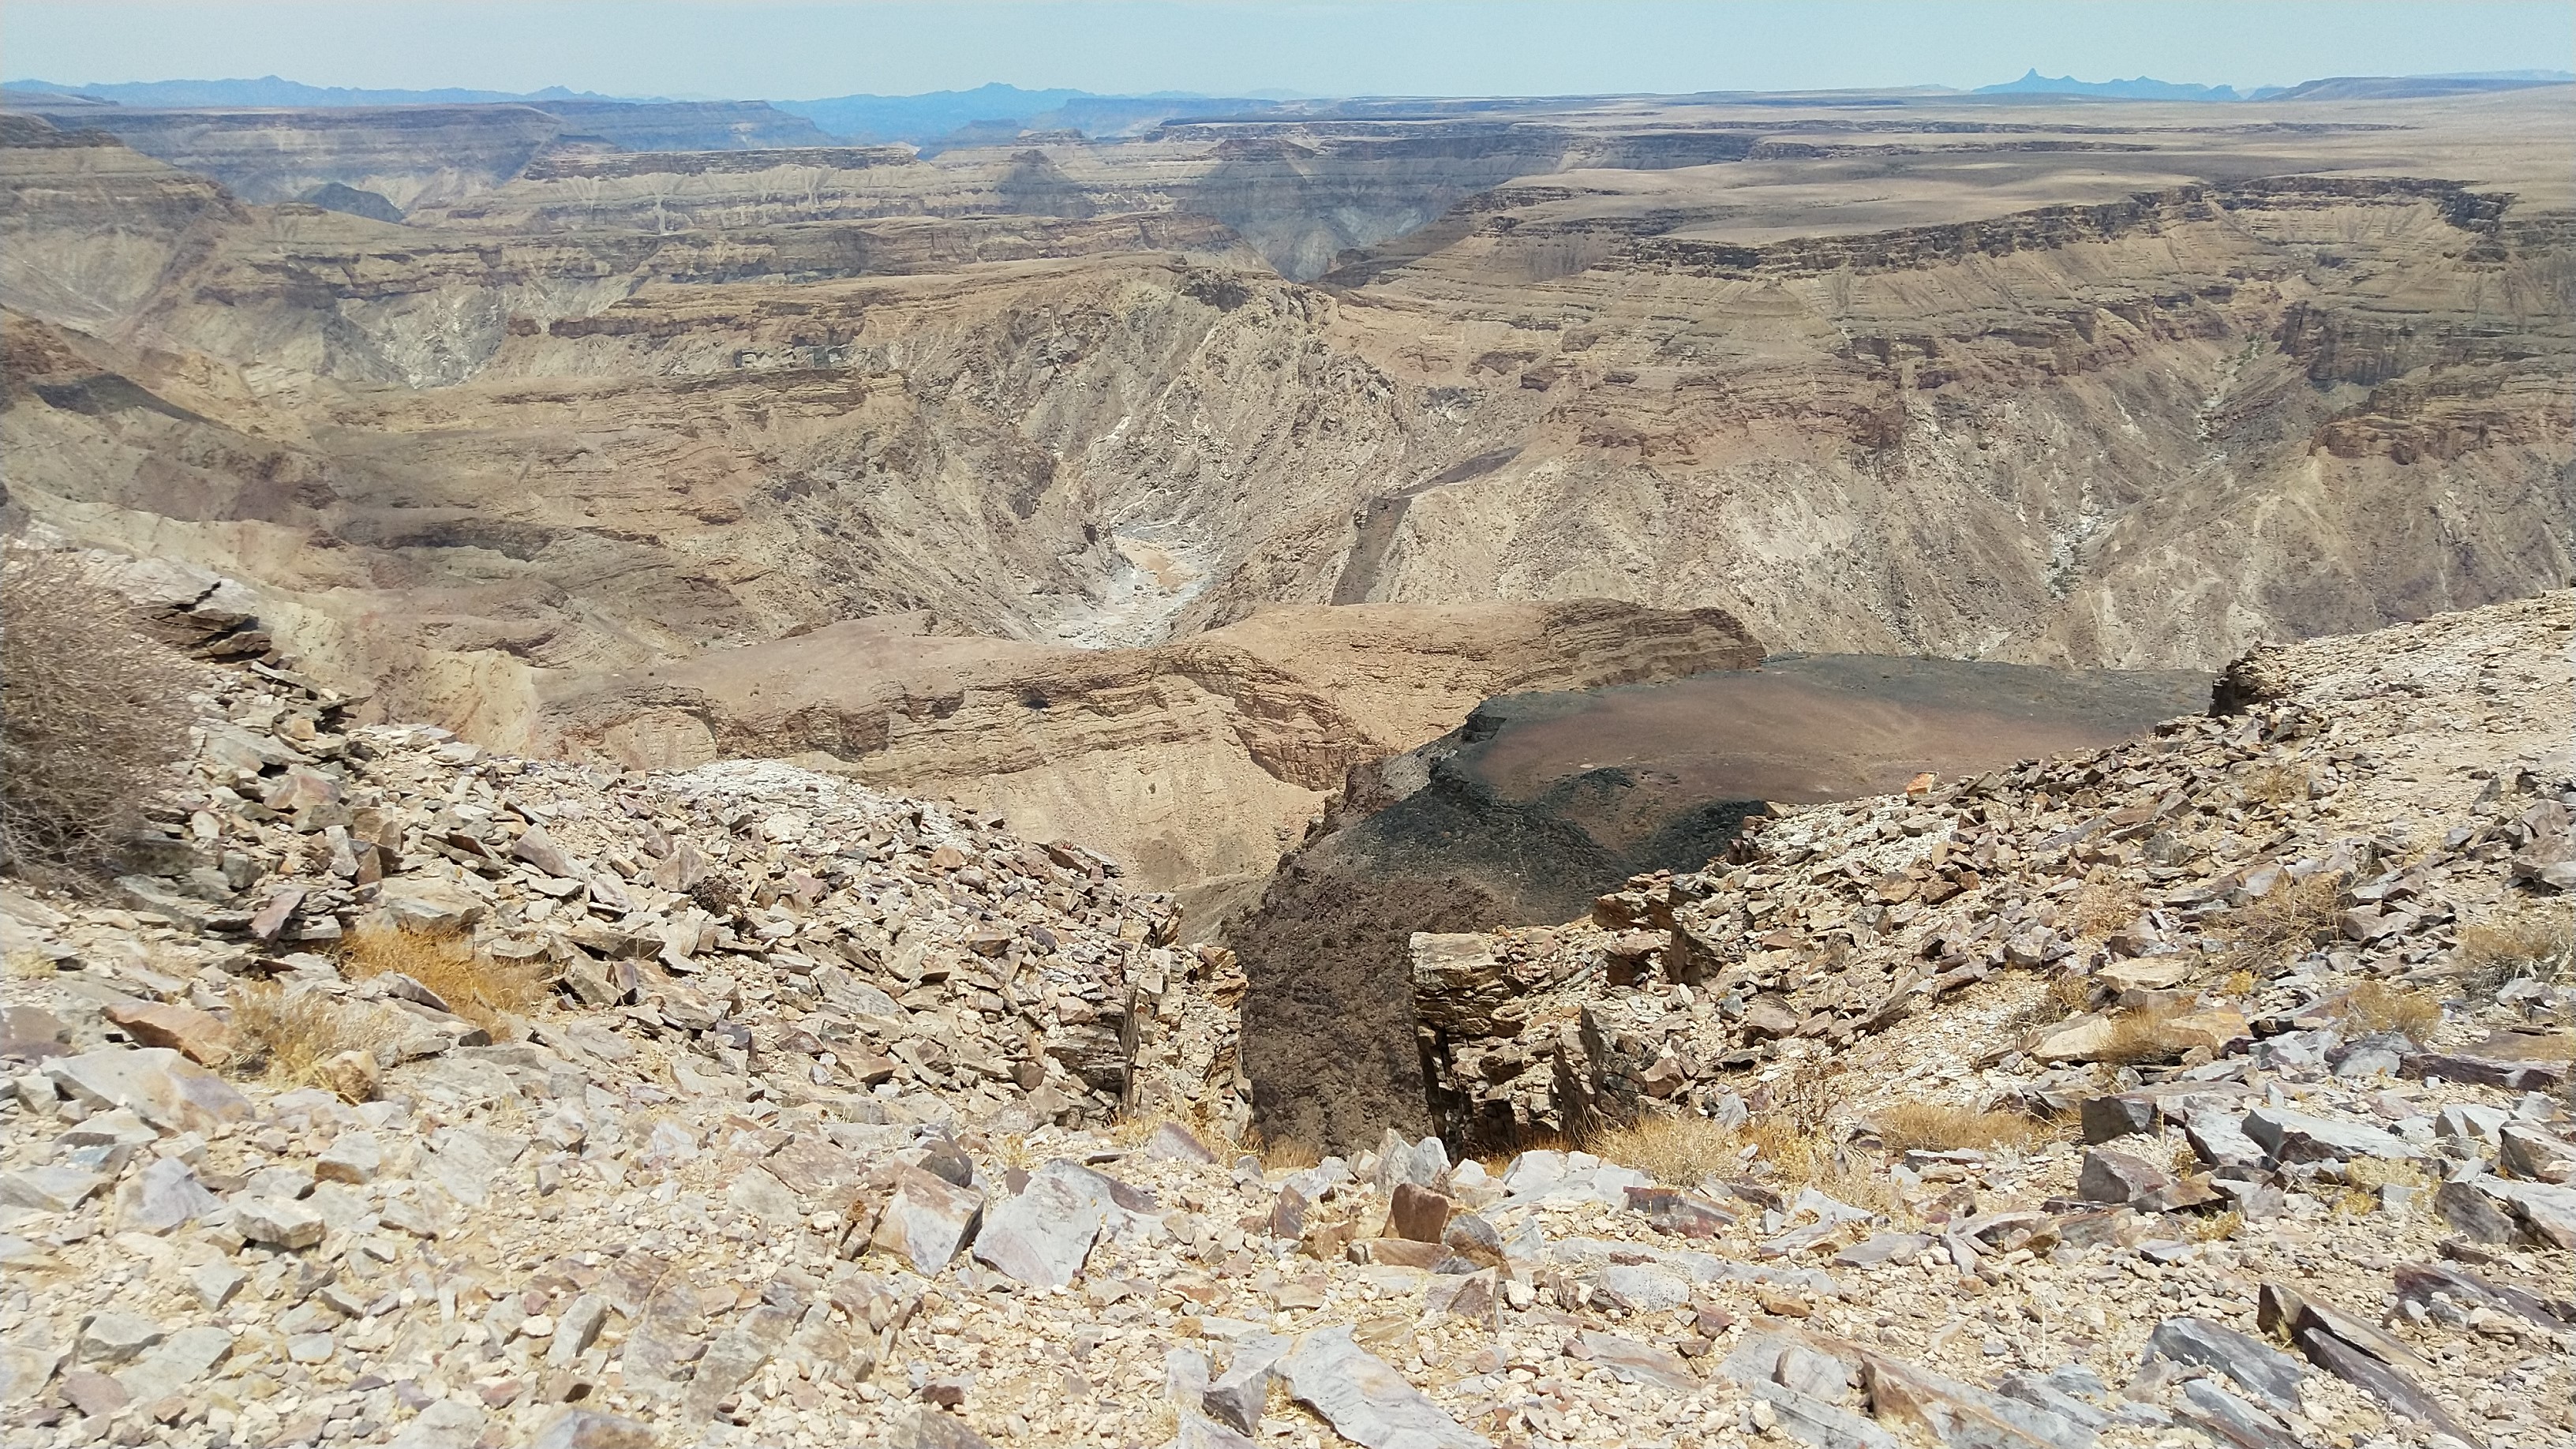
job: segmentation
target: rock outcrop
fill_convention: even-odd
[[[2352,1071],[2516,1080],[2514,1068],[2436,1051],[2429,1037],[2374,1039],[2353,993],[2461,989],[2461,927],[2576,883],[2565,813],[2564,662],[2576,598],[2563,592],[2389,632],[2266,652],[2231,672],[2224,713],[2160,725],[2152,739],[1945,780],[1926,776],[1905,794],[1795,810],[1751,822],[1746,837],[1703,869],[1642,875],[1597,899],[1586,922],[1500,937],[1428,935],[1415,938],[1411,968],[1436,1117],[1446,1136],[1471,1142],[1586,1133],[1659,1104],[1720,1113],[1777,1063],[1820,1048],[1842,1060],[1957,994],[2018,975],[2062,1009],[1979,1048],[1978,1065],[2023,1076],[2015,1090],[2041,1111],[2068,1111],[2095,1063],[2334,1060]],[[2244,1127],[2275,1158],[2286,1127]],[[2179,1094],[2149,1115],[2181,1122],[2189,1099]]]
[[[1920,772],[1969,773],[2025,756],[2128,738],[2208,697],[2204,675],[2066,671],[1943,661],[1817,655],[1654,683],[1494,698],[1476,707],[1463,726],[1413,750],[1355,769],[1337,806],[1285,861],[1254,904],[1222,928],[1247,972],[1245,1055],[1262,1130],[1352,1150],[1391,1126],[1420,1133],[1436,1121],[1425,1109],[1406,943],[1418,932],[1480,931],[1506,925],[1554,925],[1637,872],[1695,870],[1774,809],[1900,788]]]

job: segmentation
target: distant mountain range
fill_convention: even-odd
[[[1008,140],[1024,130],[1071,129],[1102,136],[1133,132],[1182,115],[1246,115],[1278,108],[1278,99],[1164,92],[1141,95],[1104,95],[1064,88],[1029,90],[998,83],[967,90],[896,96],[865,94],[769,103],[776,111],[802,118],[836,138],[878,142],[908,142],[925,148]],[[340,108],[442,104],[669,104],[662,98],[620,98],[556,87],[524,93],[466,89],[390,90],[314,86],[270,76],[256,79],[196,80],[74,85],[38,80],[8,80],[7,103],[22,109],[87,109],[84,103],[158,109],[251,107]]]
[[[2231,87],[2170,82],[2143,76],[2132,79],[2089,82],[2067,77],[2046,77],[2033,68],[2014,81],[1974,88],[1974,94],[2038,94],[2105,97],[2127,99],[2191,101],[2235,101],[2250,98]],[[2269,92],[2276,93],[2283,88],[2274,87]]]
[[[849,139],[881,142],[902,141],[928,145],[1010,138],[1021,130],[1072,129],[1095,135],[1110,135],[1148,127],[1177,116],[1215,114],[1238,115],[1275,109],[1278,101],[1247,97],[1214,97],[1192,93],[1162,92],[1129,96],[1099,94],[1070,89],[1027,90],[997,83],[972,89],[899,96],[861,94],[812,100],[773,101],[778,110],[810,119],[819,128]]]
[[[806,100],[774,100],[765,105],[837,140],[910,143],[930,152],[946,147],[1006,142],[1026,131],[1068,130],[1104,137],[1132,134],[1177,118],[1253,116],[1293,109],[1311,115],[1364,114],[1372,103],[1302,103],[1252,96],[1225,97],[1176,92],[1110,96],[1067,88],[1029,90],[998,83],[975,88],[908,95],[857,94]],[[526,93],[469,89],[407,90],[314,86],[271,75],[254,79],[186,80],[75,85],[28,79],[6,81],[5,103],[11,108],[55,112],[95,108],[178,109],[241,107],[328,108],[499,103],[588,112],[634,105],[674,105],[667,98],[613,97],[556,86]],[[2400,99],[2576,83],[2576,73],[2551,69],[2402,77],[2339,77],[2247,91],[2144,77],[2098,81],[2042,76],[2034,68],[2015,81],[1975,88],[1974,94],[2080,97],[2191,102]],[[774,137],[768,144],[802,144]]]
[[[2034,67],[2014,81],[1978,87],[1974,95],[2047,95],[2190,102],[2226,102],[2272,100],[2395,99],[2517,89],[2576,82],[2576,72],[2553,70],[2523,70],[2394,77],[2339,77],[2308,81],[2294,86],[2261,87],[2239,93],[2234,87],[2171,82],[2144,76],[2095,82],[2041,75]]]
[[[631,99],[575,91],[559,86],[523,93],[451,88],[427,90],[388,90],[314,86],[271,75],[254,79],[178,80],[72,86],[29,78],[6,81],[8,90],[93,99],[139,108],[268,107],[316,108]]]

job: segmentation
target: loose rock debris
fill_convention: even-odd
[[[429,728],[351,725],[348,702],[264,666],[221,676],[194,769],[118,904],[6,890],[8,1098],[0,1126],[0,1420],[9,1443],[540,1445],[1715,1445],[2565,1444],[2574,1393],[2567,979],[2479,954],[2498,921],[2547,920],[2568,885],[2567,594],[2259,656],[2235,676],[2241,708],[2115,750],[1780,818],[1730,860],[1613,895],[1594,924],[1417,942],[1419,999],[1453,1134],[1304,1166],[1244,1153],[1229,958],[1172,948],[1173,911],[1076,846],[1018,841],[995,822],[764,762],[630,776],[492,755]],[[533,1008],[494,1012],[358,966],[350,942],[396,926],[448,935],[545,983]],[[267,991],[355,1015],[367,1039],[289,1079],[267,1072],[244,1002]],[[1731,1132],[1718,1166],[1665,1176],[1581,1149],[1653,1111]],[[2041,1130],[1983,1146],[1893,1145],[1878,1124],[1908,1101],[2013,1117]],[[2310,914],[2278,930],[2255,908],[2299,888]]]

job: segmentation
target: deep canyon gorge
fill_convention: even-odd
[[[2262,92],[2030,75],[1988,89],[1258,101],[983,90],[799,102],[327,90],[287,80],[8,85],[0,105],[0,1442],[54,1449],[1057,1449],[2564,1449],[2576,1414],[2576,75],[2337,76]],[[1007,5],[438,6],[483,51],[514,25],[578,14],[603,54],[686,44],[693,76],[765,25],[899,46],[904,23],[1256,28],[1270,10],[1381,47],[1419,15],[1472,13],[1521,45],[1547,16],[1737,30],[1956,13],[1964,45],[2186,17],[2212,76],[2291,64],[2222,7]],[[2467,30],[2481,7],[2302,5],[2283,33],[2362,21]],[[241,24],[383,33],[406,6],[235,6]]]

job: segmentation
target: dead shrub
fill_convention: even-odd
[[[1609,1161],[1641,1171],[1666,1184],[1694,1188],[1737,1169],[1746,1139],[1734,1130],[1696,1113],[1650,1111],[1629,1122],[1598,1134],[1585,1144],[1585,1149]]]
[[[138,632],[133,609],[77,555],[12,548],[0,552],[0,865],[23,872],[61,870],[94,875],[111,873],[116,846],[134,833],[144,801],[176,780],[170,767],[188,751],[193,712],[186,695],[199,684],[198,671],[181,656]]]
[[[345,1051],[366,1050],[393,1035],[392,1026],[375,1010],[340,1001],[318,990],[290,990],[274,983],[251,983],[232,990],[229,1020],[238,1049],[227,1070],[288,1085],[315,1084],[321,1064]]]
[[[1889,1151],[1983,1149],[2002,1147],[2031,1149],[2055,1137],[2046,1124],[2020,1114],[1925,1102],[1908,1102],[1886,1109],[1871,1119],[1881,1141]]]
[[[2397,1033],[2420,1046],[2429,1043],[2433,1032],[2442,1024],[2443,1014],[2439,999],[2430,993],[2394,987],[2375,981],[2367,981],[2354,988],[2343,1001],[2342,1012],[2345,1019],[2367,1033]]]
[[[1833,1136],[1832,1113],[1848,1096],[1832,1068],[1800,1067],[1757,1090],[1755,1113],[1739,1132],[1744,1143],[1756,1149],[1755,1159],[1774,1180],[1786,1185],[1826,1185],[1851,1174],[1852,1164]]]
[[[2485,922],[2463,927],[2459,932],[2457,956],[2463,986],[2473,999],[2487,1000],[2515,979],[2535,979],[2549,984],[2576,981],[2576,903],[2528,905]]]
[[[511,1016],[525,1016],[544,1000],[547,986],[538,969],[529,963],[506,961],[476,951],[463,938],[372,926],[359,928],[346,939],[339,953],[343,972],[353,980],[396,972],[410,978],[446,1003],[454,1014],[501,1038]]]

